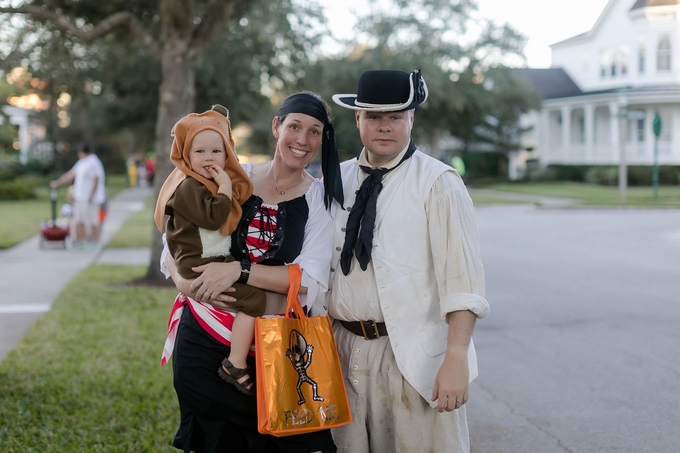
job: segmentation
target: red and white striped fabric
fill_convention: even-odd
[[[265,204],[263,203],[260,207],[258,213],[249,224],[246,240],[246,245],[251,263],[258,263],[263,254],[268,251],[276,233],[277,226],[278,206]]]
[[[194,315],[201,326],[214,338],[218,341],[226,345],[231,345],[231,330],[233,323],[235,314],[230,312],[224,311],[209,304],[194,300],[181,293],[179,293],[174,302],[168,323],[168,331],[163,349],[160,366],[162,366],[169,361],[173,351],[179,323],[184,309],[188,305]],[[254,354],[254,347],[251,345],[251,354]]]
[[[160,365],[161,367],[167,363],[171,357],[173,352],[179,324],[183,312],[186,306],[188,306],[203,329],[218,341],[228,346],[231,346],[231,331],[236,313],[223,310],[204,302],[197,301],[179,292],[172,307],[168,323],[168,331],[162,353]],[[250,355],[255,356],[255,350],[253,343],[250,348]],[[264,315],[263,317],[283,317],[283,313],[278,315]]]

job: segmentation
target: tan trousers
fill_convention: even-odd
[[[353,418],[351,424],[331,430],[339,453],[470,453],[465,407],[449,412],[440,413],[431,407],[403,377],[397,366],[388,337],[369,341],[346,330],[336,321],[333,327]]]

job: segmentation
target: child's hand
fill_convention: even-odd
[[[226,185],[231,186],[232,182],[229,176],[225,171],[225,170],[217,166],[213,166],[209,170],[209,171],[215,182],[219,186]]]

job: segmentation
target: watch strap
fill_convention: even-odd
[[[247,284],[249,277],[251,269],[251,264],[250,260],[244,258],[241,262],[241,273],[239,278],[236,282],[236,283]]]

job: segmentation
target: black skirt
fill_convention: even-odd
[[[257,427],[257,409],[256,398],[242,394],[236,388],[219,377],[217,371],[223,359],[229,355],[230,348],[211,337],[199,324],[188,306],[186,305],[179,324],[173,356],[173,366],[174,386],[178,397],[181,419],[179,428],[172,446],[185,452],[208,453],[305,453],[319,451],[326,453],[335,453],[336,449],[329,430],[306,434],[282,437],[259,434]],[[249,357],[251,368],[255,369],[254,359]]]

